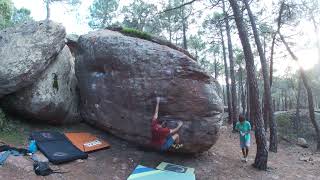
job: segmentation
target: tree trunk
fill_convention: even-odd
[[[276,106],[276,101],[277,100],[273,99],[273,111],[277,111]]]
[[[217,61],[216,54],[214,54],[214,76],[216,80],[218,77],[218,72]]]
[[[245,100],[245,95],[243,85],[244,84],[243,81],[243,70],[241,66],[240,67],[239,72],[240,70],[240,76],[239,74],[240,78],[240,82],[239,82],[241,89],[240,88],[241,94],[241,100],[242,110],[242,114],[245,115],[246,106],[245,103],[246,105]]]
[[[312,90],[310,84],[302,67],[300,66],[299,68],[302,81],[306,89],[307,93],[308,102],[310,119],[315,129],[317,138],[317,151],[320,151],[320,131],[319,126],[316,120],[315,119],[314,105],[313,96]],[[283,36],[282,36],[279,31],[280,37],[286,48],[289,53],[294,60],[298,62],[298,60],[297,56],[293,53],[288,44],[285,40]]]
[[[296,118],[294,118],[295,120],[293,124],[294,128],[296,132],[296,134],[299,134],[299,129],[300,125],[299,120],[300,122],[300,102],[301,94],[302,86],[301,77],[299,77],[298,88],[297,100],[296,109]]]
[[[284,104],[285,110],[286,111],[288,111],[288,104],[287,97],[287,93],[285,92]]]
[[[261,65],[264,84],[264,106],[263,117],[266,118],[265,123],[265,130],[267,130],[267,125],[269,122],[270,132],[270,143],[269,150],[273,152],[277,152],[277,127],[273,114],[271,101],[272,101],[270,85],[268,70],[268,66],[263,48],[260,39],[259,33],[257,29],[254,17],[247,0],[243,0],[245,4],[250,20],[255,40],[259,54]]]
[[[184,19],[182,24],[183,34],[183,48],[187,50],[187,43],[186,30],[187,32],[186,21],[185,23],[186,19]]]
[[[169,29],[169,40],[171,44],[172,42],[172,35],[171,24],[170,22]]]
[[[250,89],[250,110],[254,120],[255,124],[255,134],[257,147],[257,151],[255,159],[253,166],[261,170],[266,170],[267,168],[268,154],[266,136],[264,131],[262,118],[261,115],[261,108],[259,100],[259,93],[256,75],[255,70],[254,59],[247,30],[245,26],[241,12],[238,3],[237,5],[237,0],[229,0],[234,13],[236,24],[238,29],[239,35],[243,49],[244,54],[246,63],[247,75],[248,80]]]
[[[238,102],[237,103],[237,107],[239,107],[238,112],[238,114],[241,114],[241,109],[240,111],[241,103],[241,76],[239,74],[240,74],[238,69],[238,88],[237,94],[238,93],[237,95],[238,99],[237,97]]]
[[[229,77],[229,73],[227,64],[226,49],[224,41],[223,31],[221,27],[220,32],[223,50],[223,55],[225,70],[226,89],[227,100],[228,108],[228,123],[231,124],[233,119],[232,114],[232,108],[231,103],[232,105],[231,100],[232,102],[230,95]]]
[[[222,86],[223,94],[223,98],[224,106],[227,104],[226,99],[226,98],[225,95],[226,97],[225,92],[225,88],[226,87]]]
[[[268,113],[266,111],[267,108],[265,93],[263,93],[262,98],[262,104],[261,102],[262,106],[263,113],[264,127],[264,128],[267,133],[268,123]]]
[[[247,105],[246,103],[247,107],[247,114],[246,112],[247,120],[248,118],[250,122],[254,127],[254,123],[250,115],[250,91],[248,82],[248,78],[247,77],[246,86],[246,93],[247,91],[246,95],[246,99]]]
[[[272,41],[270,57],[270,87],[272,86],[273,76],[273,63],[274,49],[275,42],[276,36],[276,32],[273,36]]]
[[[45,0],[46,6],[46,20],[48,21],[50,18],[50,0]]]
[[[233,126],[233,131],[236,131],[235,128],[237,121],[239,114],[238,116],[237,99],[236,84],[235,79],[234,60],[233,54],[233,50],[230,30],[229,19],[226,10],[224,0],[223,1],[223,11],[225,16],[224,20],[225,20],[227,36],[228,47],[228,51],[230,67],[231,88],[232,104],[232,108]]]

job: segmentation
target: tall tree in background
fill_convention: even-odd
[[[198,61],[199,57],[199,52],[204,49],[205,49],[205,43],[204,43],[199,35],[191,35],[188,42],[190,49],[190,50],[194,52],[195,57]]]
[[[245,83],[244,82],[243,80],[245,79],[243,66],[244,60],[244,56],[242,50],[238,49],[235,49],[235,57],[236,63],[239,67],[238,70],[238,74],[235,76],[238,76],[238,96],[239,102],[238,100],[239,108],[239,114],[240,112],[240,107],[242,107],[242,114],[245,115],[246,111],[246,99],[244,89],[243,87]]]
[[[9,25],[13,11],[13,4],[11,0],[0,0],[0,29],[6,28]]]
[[[257,151],[254,164],[253,164],[257,169],[266,170],[267,168],[268,154],[266,138],[265,132],[263,127],[263,123],[261,115],[261,108],[259,100],[259,92],[258,88],[257,79],[255,73],[254,57],[252,51],[248,34],[247,29],[245,26],[242,13],[238,4],[236,0],[229,0],[231,6],[233,10],[237,27],[239,33],[239,37],[242,45],[246,63],[247,77],[250,89],[250,106],[251,116],[254,120],[255,128],[255,134],[257,147]]]
[[[220,58],[219,54],[221,54],[221,47],[218,41],[218,44],[213,44],[208,50],[209,52],[213,54],[214,62],[214,67],[213,72],[214,70],[214,75],[215,79],[218,79],[219,74],[220,76],[220,72],[223,68],[223,66],[220,62]]]
[[[233,123],[234,117],[233,119],[232,106],[232,101],[230,92],[229,75],[229,70],[227,62],[226,48],[225,43],[223,31],[222,26],[220,30],[221,37],[221,41],[223,52],[223,56],[225,71],[226,90],[227,97],[228,113],[228,120],[229,124]]]
[[[306,89],[307,93],[308,100],[309,114],[311,122],[313,125],[316,131],[317,151],[320,151],[320,129],[318,124],[316,120],[315,121],[314,104],[312,89],[310,85],[310,83],[302,67],[300,65],[299,69],[301,76],[301,78]],[[280,37],[286,48],[293,60],[297,61],[298,62],[299,60],[295,54],[294,54],[289,45],[286,41],[283,35],[279,32]]]
[[[161,27],[157,21],[158,19],[156,16],[157,11],[157,7],[156,5],[147,3],[142,0],[134,0],[130,5],[126,6],[123,7],[122,12],[124,15],[124,20],[122,24],[126,27],[131,28],[133,28],[142,31],[148,32],[153,34],[157,34],[161,31]]]
[[[231,30],[229,22],[229,19],[225,4],[225,0],[222,0],[223,7],[224,19],[226,27],[227,38],[228,46],[228,51],[230,67],[231,88],[231,92],[232,98],[231,103],[232,101],[232,115],[233,127],[233,131],[235,131],[235,125],[236,125],[239,114],[238,113],[237,98],[236,83],[234,65],[235,67],[234,62],[233,49],[231,35]]]
[[[51,15],[50,6],[52,3],[57,2],[61,2],[66,3],[70,5],[76,5],[81,3],[81,0],[43,0],[45,4],[46,8],[46,20],[49,20]]]
[[[300,122],[299,124],[300,116],[300,106],[301,96],[302,86],[301,77],[299,77],[298,84],[297,100],[296,107],[296,116],[294,120],[294,125],[293,123],[294,129],[295,129],[297,134],[299,134]]]
[[[119,4],[119,0],[106,0],[108,1],[102,0],[94,0],[92,5],[91,5],[89,9],[90,11],[90,17],[89,26],[94,29],[100,28],[104,28],[110,26],[112,23],[112,21],[115,16],[115,11],[117,11]]]
[[[268,66],[267,62],[260,38],[259,32],[258,32],[254,16],[248,3],[248,0],[243,0],[244,3],[247,10],[250,21],[251,26],[252,28],[255,41],[258,51],[260,59],[263,77],[264,87],[264,102],[265,104],[263,112],[264,114],[264,118],[266,118],[265,122],[269,122],[270,132],[270,141],[269,150],[273,152],[277,152],[277,127],[274,118],[272,106],[271,101],[272,101],[269,76],[268,70]]]
[[[320,129],[318,124],[315,118],[313,94],[311,86],[308,78],[304,70],[300,64],[298,62],[299,66],[299,70],[303,84],[304,84],[307,94],[309,113],[310,119],[313,126],[315,128],[317,145],[317,151],[320,151]],[[278,23],[278,29],[279,29],[278,33],[280,37],[280,38],[284,45],[286,49],[294,61],[299,62],[298,58],[291,49],[288,42],[287,42],[285,38],[281,33],[280,28],[281,24],[284,24],[286,20],[292,18],[292,7],[284,1],[282,1],[281,4],[279,12]]]
[[[189,1],[185,0],[173,0],[173,7],[181,7],[179,8],[174,10],[176,18],[177,21],[178,19],[178,26],[181,28],[177,29],[177,30],[181,31],[182,35],[182,46],[184,49],[188,49],[188,41],[187,43],[188,37],[188,31],[190,23],[190,18],[193,12],[193,8],[192,5],[183,5],[185,4]]]
[[[179,21],[178,16],[177,18],[175,10],[170,10],[162,13],[160,13],[159,17],[162,29],[163,29],[168,36],[169,41],[172,42],[174,34],[176,34],[180,27],[177,22]],[[163,3],[164,9],[170,9],[174,8],[174,1],[172,0],[168,0],[168,2]]]
[[[187,35],[188,23],[188,19],[190,15],[191,14],[187,15],[187,14],[186,10],[187,12],[186,6],[182,6],[184,7],[180,8],[180,13],[179,13],[180,15],[182,27],[183,37],[183,48],[185,49],[189,48],[187,46]],[[182,0],[182,4],[186,3],[185,2],[185,0]]]
[[[227,52],[225,42],[225,37],[224,33],[225,29],[224,30],[225,25],[224,18],[224,14],[220,13],[214,13],[213,16],[208,16],[205,20],[203,24],[204,28],[209,30],[208,34],[209,33],[210,33],[218,37],[218,41],[221,45],[222,49],[222,57],[224,64],[224,70],[225,78],[226,88],[225,92],[227,99],[226,103],[228,107],[228,123],[231,124],[234,118],[232,116],[232,101],[230,92],[229,73],[230,75],[227,60]],[[213,34],[215,32],[219,32],[218,35]]]

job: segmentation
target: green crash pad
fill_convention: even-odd
[[[161,162],[157,167],[157,169],[167,171],[171,171],[179,173],[185,173],[194,174],[195,169],[193,168],[186,167],[182,166],[169,163],[163,162]]]
[[[190,173],[179,173],[168,171],[159,170],[150,168],[140,165],[139,164],[128,178],[127,180],[195,180],[195,175]]]

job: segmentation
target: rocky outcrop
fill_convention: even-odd
[[[62,25],[51,22],[43,22],[32,22],[20,25],[20,26],[5,29],[0,32],[0,98],[5,95],[15,92],[34,83],[39,78],[42,73],[56,57],[64,46],[65,33],[65,29]]]
[[[84,120],[91,124],[104,129],[124,139],[143,145],[148,145],[151,138],[151,119],[154,109],[156,96],[163,97],[160,106],[160,118],[183,121],[184,125],[179,133],[184,146],[180,151],[190,153],[202,152],[207,150],[217,141],[223,107],[220,88],[216,81],[204,72],[194,61],[184,54],[165,46],[137,38],[125,36],[117,32],[106,30],[100,30],[81,36],[78,42],[78,49],[76,59],[76,73],[79,83],[81,102],[81,113]]]
[[[78,109],[79,102],[78,93],[76,89],[77,82],[74,69],[74,58],[66,45],[57,57],[37,80],[34,84],[8,96],[4,97],[1,102],[3,107],[8,111],[26,118],[40,121],[46,123],[59,124],[76,122],[80,121],[80,115]]]
[[[138,37],[142,35],[140,34],[144,34],[141,36],[146,36],[142,39],[146,38],[146,40],[162,45],[167,46],[171,48],[181,52],[188,56],[190,58],[196,61],[198,60],[190,54],[186,49],[179,47],[175,45],[169,41],[164,39],[157,36],[152,35],[145,32],[139,31],[137,30],[120,27],[107,27],[106,29],[119,32],[127,36],[135,37],[140,38]],[[128,30],[130,31],[126,31],[126,29]]]

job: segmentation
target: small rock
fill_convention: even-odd
[[[122,150],[126,150],[127,146],[128,145],[122,144],[121,146]]]
[[[303,161],[308,162],[311,157],[305,157],[303,156],[298,159],[301,161]]]
[[[127,169],[127,165],[123,163],[122,165],[121,163],[121,168],[122,170],[126,170]]]
[[[279,179],[279,176],[275,175],[272,175],[271,178],[275,180]]]
[[[115,176],[114,175],[113,180],[120,180],[122,179],[117,176]]]
[[[83,163],[85,161],[81,159],[78,159],[77,162],[79,163]]]
[[[227,126],[221,126],[220,129],[222,131],[226,131],[227,130]]]
[[[96,157],[92,156],[89,156],[88,159],[94,161],[96,160]]]
[[[117,163],[118,162],[118,158],[113,158],[112,161],[113,163]]]
[[[308,144],[306,140],[303,138],[298,138],[297,142],[297,146],[298,145],[304,148],[308,148]]]

